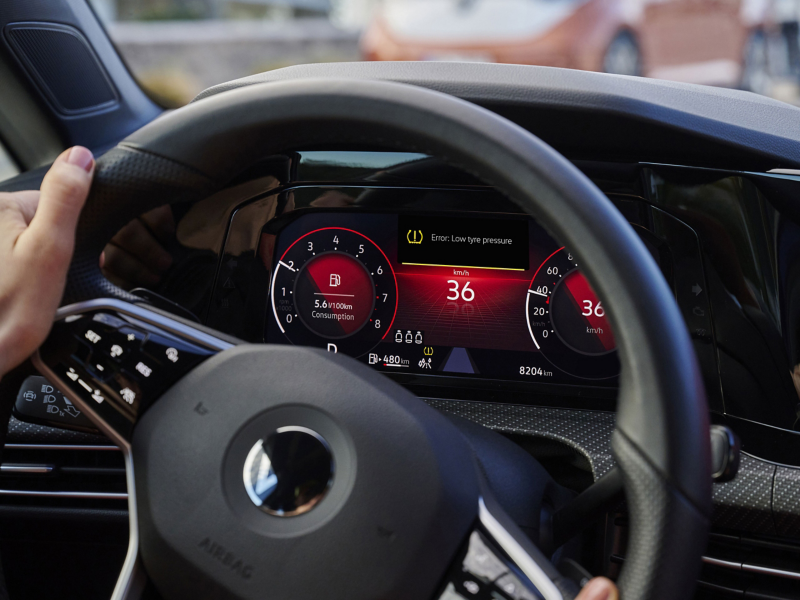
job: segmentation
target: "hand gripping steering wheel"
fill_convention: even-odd
[[[621,374],[613,452],[623,477],[630,522],[628,552],[619,583],[624,600],[690,598],[704,547],[711,505],[708,411],[690,340],[670,290],[645,247],[611,202],[573,165],[529,132],[485,109],[444,94],[407,85],[372,81],[321,79],[259,84],[219,94],[163,116],[130,136],[98,160],[93,188],[81,219],[65,297],[51,335],[33,361],[126,452],[131,524],[130,550],[114,597],[134,598],[145,574],[165,598],[432,599],[443,590],[465,596],[500,582],[513,598],[573,598],[575,589],[502,510],[477,463],[470,441],[452,422],[385,377],[346,357],[303,347],[244,344],[150,308],[105,280],[97,259],[106,242],[131,219],[157,206],[206,198],[259,159],[291,150],[331,147],[372,147],[425,153],[445,160],[498,188],[572,249],[607,308],[619,347]],[[144,345],[162,343],[175,351],[160,373],[126,379]],[[133,363],[101,373],[91,367],[98,348],[113,341]]]

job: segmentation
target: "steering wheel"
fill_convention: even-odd
[[[166,598],[318,598],[358,600],[481,596],[497,584],[512,598],[572,599],[576,590],[498,504],[473,442],[458,426],[390,380],[348,357],[303,347],[246,344],[148,307],[102,277],[97,258],[108,240],[131,219],[157,206],[208,197],[258,159],[296,149],[362,146],[425,153],[447,161],[498,188],[573,250],[586,276],[607,307],[619,349],[621,372],[613,452],[623,477],[630,524],[628,549],[619,584],[624,600],[690,598],[706,539],[711,504],[708,411],[692,346],[672,294],[648,251],[612,203],[572,164],[528,131],[474,104],[430,90],[389,82],[320,79],[261,84],[225,92],[165,115],[129,137],[98,159],[93,187],[80,222],[65,297],[51,334],[33,361],[125,451],[132,527],[129,553],[114,598],[134,597],[145,573]],[[141,351],[153,356],[166,347],[173,353],[155,372],[129,375]],[[100,372],[93,366],[102,358],[112,367]]]

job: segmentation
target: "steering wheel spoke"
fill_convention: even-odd
[[[34,365],[61,389],[69,399],[118,445],[127,444],[138,419],[172,384],[210,356],[233,346],[232,342],[223,340],[183,322],[163,315],[145,307],[114,299],[99,299],[66,306],[58,311],[50,336],[33,358]]]
[[[209,357],[233,347],[235,340],[224,340],[187,323],[156,312],[146,307],[114,299],[99,299],[66,306],[58,311],[50,336],[33,358],[34,365],[61,389],[73,404],[84,413],[121,448],[125,456],[129,495],[130,537],[128,552],[111,600],[138,599],[149,582],[140,554],[137,500],[132,447],[133,430],[140,417],[175,383]],[[437,600],[447,600],[468,597],[516,600],[560,600],[574,597],[576,585],[561,575],[492,498],[492,492],[486,487],[478,500],[476,524],[447,572]],[[204,406],[199,401],[195,409],[202,414]]]
[[[479,499],[478,520],[466,543],[448,572],[439,600],[456,600],[462,598],[502,598],[512,600],[568,600],[574,597],[578,590],[577,585],[558,571],[549,560],[516,525],[493,499],[489,493]]]
[[[83,413],[122,450],[125,459],[130,527],[128,550],[111,600],[133,600],[140,597],[149,582],[139,552],[138,512],[131,443],[133,429],[140,416],[178,380],[209,357],[234,346],[235,340],[223,340],[190,324],[156,312],[144,306],[109,298],[105,298],[68,305],[58,310],[51,333],[32,359],[36,368],[60,389],[67,399]]]

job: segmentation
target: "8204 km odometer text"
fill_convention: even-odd
[[[271,300],[274,318],[282,332],[294,344],[316,346],[357,356],[369,351],[386,336],[392,325],[397,309],[397,283],[389,261],[381,249],[367,237],[353,230],[341,228],[325,228],[313,231],[296,240],[279,259],[275,267],[271,288]]]

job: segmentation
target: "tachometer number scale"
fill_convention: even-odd
[[[572,254],[564,248],[560,248],[546,259],[538,268],[532,280],[527,294],[526,307],[528,328],[536,346],[549,362],[562,371],[585,379],[603,379],[616,376],[619,370],[619,366],[614,337],[603,305],[581,272]]]
[[[282,332],[293,344],[316,346],[356,356],[366,353],[384,338],[391,328],[397,310],[397,283],[389,261],[381,249],[367,237],[353,230],[341,228],[326,228],[313,231],[297,239],[283,254],[275,267],[271,289],[273,315]]]

